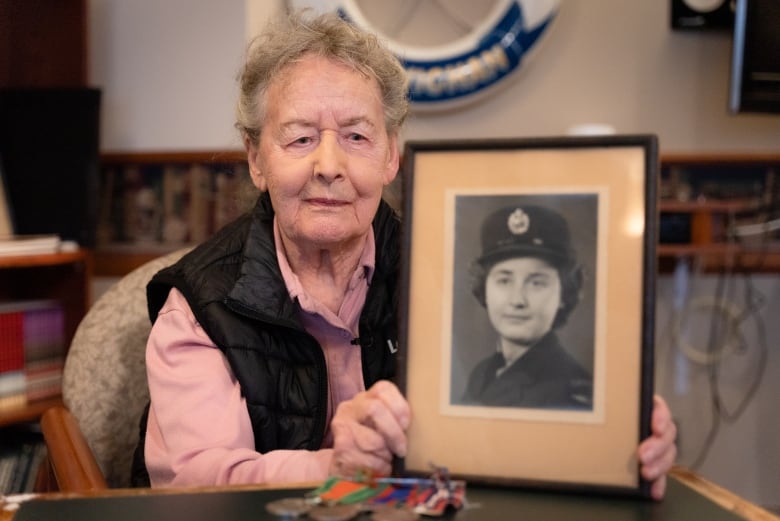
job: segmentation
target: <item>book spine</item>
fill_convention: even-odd
[[[17,455],[13,452],[9,450],[5,450],[0,456],[0,493],[5,494],[11,493],[11,484],[17,459]]]
[[[23,323],[24,315],[22,311],[16,310],[10,310],[8,311],[0,312],[0,374],[10,371],[17,371],[24,368],[24,354]]]
[[[24,370],[18,370],[16,371],[8,371],[0,374],[0,397],[3,397],[16,394],[20,392],[24,393],[26,382]]]
[[[46,463],[47,451],[45,442],[40,441],[34,445],[34,449],[28,471],[28,477],[26,482],[22,491],[24,493],[30,493],[35,491],[35,486],[37,481],[38,475],[41,470],[41,466]]]
[[[65,345],[64,330],[64,311],[61,306],[54,304],[47,307],[26,311],[24,319],[24,326],[25,388],[27,402],[56,396],[61,392],[62,373],[64,364]]]
[[[60,395],[65,351],[64,310],[59,302],[52,300],[31,300],[3,303],[0,307],[0,410],[7,410],[22,406],[32,400]]]
[[[187,184],[188,176],[186,170],[173,166],[166,166],[163,172],[163,184],[162,188],[163,210],[162,240],[167,244],[180,245],[187,243],[190,231],[187,213],[189,206],[189,188]]]
[[[13,474],[12,480],[10,484],[10,493],[15,494],[23,492],[26,484],[35,447],[32,443],[23,443],[18,454]]]
[[[237,165],[232,168],[227,165],[216,172],[214,180],[214,222],[212,228],[214,233],[240,216],[246,210],[251,206],[246,199],[250,190],[249,184],[241,181],[249,176],[246,165]]]
[[[193,165],[189,171],[190,179],[190,222],[189,229],[191,242],[197,244],[202,242],[209,237],[212,231],[209,227],[213,221],[212,217],[214,192],[212,185],[212,173],[210,169],[203,165]]]

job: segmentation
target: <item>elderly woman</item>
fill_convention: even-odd
[[[145,434],[135,460],[147,469],[152,486],[181,486],[321,480],[331,474],[348,475],[360,469],[389,473],[393,456],[404,456],[411,412],[400,391],[388,380],[394,376],[396,343],[400,228],[397,216],[381,199],[382,189],[396,177],[399,160],[399,131],[407,111],[405,74],[397,59],[373,37],[330,14],[314,17],[295,15],[270,27],[251,45],[241,77],[238,122],[247,153],[252,180],[261,193],[255,208],[155,277],[148,288],[150,313],[155,318],[146,353],[151,400]],[[655,433],[640,449],[648,478],[658,480],[660,494],[663,490],[663,477],[674,457],[674,426],[664,405],[656,408]]]

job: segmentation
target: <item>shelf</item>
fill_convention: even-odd
[[[758,224],[777,219],[780,210],[777,203],[780,196],[778,177],[780,170],[780,153],[753,154],[737,153],[719,153],[715,154],[666,154],[661,159],[660,193],[666,196],[657,202],[663,242],[657,248],[659,271],[665,272],[672,268],[679,258],[684,258],[707,271],[731,270],[735,271],[780,272],[780,236],[775,230],[766,235],[742,236],[735,242],[734,233],[744,226]]]
[[[128,164],[165,164],[188,163],[217,163],[221,162],[236,163],[246,162],[247,158],[246,152],[240,149],[222,150],[213,150],[187,151],[134,152],[108,152],[101,154],[101,164],[105,166],[122,166]]]
[[[254,204],[257,189],[251,184],[245,150],[203,150],[142,153],[122,152],[103,153],[100,158],[101,206],[98,222],[95,272],[97,276],[119,277],[150,260],[191,244],[199,244]]]
[[[149,261],[173,251],[178,248],[173,248],[165,251],[154,251],[130,253],[109,251],[96,251],[94,255],[94,275],[101,277],[121,277],[125,275]]]
[[[689,201],[680,201],[663,199],[658,202],[658,211],[662,213],[697,213],[701,212],[708,213],[734,213],[751,210],[757,208],[758,202],[754,200],[741,198],[732,200],[700,199]]]
[[[702,257],[701,263],[712,269],[737,262],[750,266],[759,266],[758,271],[780,271],[780,251],[761,252],[758,247],[742,248],[726,243],[725,230],[730,215],[750,212],[757,209],[760,202],[753,192],[745,193],[748,187],[754,187],[757,181],[763,186],[767,186],[766,177],[780,175],[780,153],[727,153],[683,153],[663,154],[660,159],[662,184],[664,179],[674,178],[678,182],[687,183],[689,202],[666,198],[658,201],[658,214],[690,214],[689,245],[660,244],[658,248],[659,265],[664,266],[679,256]],[[151,166],[159,170],[171,165],[194,164],[208,165],[218,163],[245,165],[247,156],[243,150],[205,150],[201,151],[141,152],[120,152],[104,153],[101,157],[102,168],[120,170],[125,167],[140,169]],[[126,242],[117,247],[104,243],[94,253],[96,276],[121,277],[146,262],[175,249],[168,241],[160,240],[156,248],[136,242]],[[737,189],[738,195],[730,197],[730,189]],[[122,221],[115,216],[111,222]]]
[[[0,256],[0,301],[10,302],[28,300],[57,300],[64,310],[64,338],[65,346],[69,346],[78,326],[91,304],[91,293],[93,262],[92,253],[88,250],[81,249],[71,252],[14,256]],[[36,421],[48,407],[62,402],[60,397],[52,399],[36,400],[22,407],[0,410],[0,426],[29,421]]]
[[[73,252],[62,252],[47,254],[21,255],[9,256],[0,256],[0,269],[9,268],[49,266],[63,265],[72,264],[78,262],[89,262],[90,253],[87,250],[81,249]]]
[[[93,268],[92,253],[88,250],[81,249],[76,251],[37,255],[13,256],[0,256],[0,300],[5,301],[41,299],[52,299],[61,301],[66,311],[65,323],[66,339],[71,339],[81,319],[91,304],[91,283]]]
[[[22,407],[5,410],[0,410],[0,427],[3,427],[19,423],[37,421],[40,417],[48,408],[62,404],[62,397],[55,397],[31,402]]]
[[[662,166],[700,167],[705,166],[731,166],[754,165],[761,166],[775,164],[780,164],[780,153],[760,152],[762,153],[728,152],[721,153],[670,153],[662,154],[661,159]]]
[[[724,256],[745,255],[758,256],[762,255],[769,256],[776,256],[780,254],[780,247],[776,245],[763,249],[738,245],[729,243],[710,243],[708,244],[659,244],[657,247],[657,254],[662,256],[685,255],[711,255]]]
[[[696,244],[661,244],[657,246],[657,255],[659,259],[659,272],[666,273],[672,270],[677,259],[686,258],[697,262],[704,271],[711,271],[722,268],[738,271],[762,272],[767,273],[780,272],[780,248],[775,246],[766,250],[761,250],[754,247],[746,247],[733,244],[716,243],[702,245]]]

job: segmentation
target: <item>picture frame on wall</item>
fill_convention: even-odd
[[[412,141],[405,143],[403,171],[405,256],[402,285],[399,383],[414,413],[402,473],[430,474],[431,464],[447,467],[451,475],[476,482],[649,496],[649,484],[641,478],[635,448],[649,433],[653,394],[654,293],[656,228],[657,139],[652,134],[489,140]]]

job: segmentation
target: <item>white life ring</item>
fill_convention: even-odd
[[[383,39],[390,50],[395,53],[406,69],[410,82],[410,100],[415,108],[448,108],[466,101],[471,101],[506,78],[521,65],[524,57],[536,44],[549,26],[557,12],[559,0],[502,0],[495,3],[492,9],[479,24],[464,37],[444,45],[425,47],[407,45],[382,35]],[[380,34],[365,17],[355,0],[289,0],[292,8],[310,7],[320,12],[332,10],[338,11],[342,17],[362,28]]]

